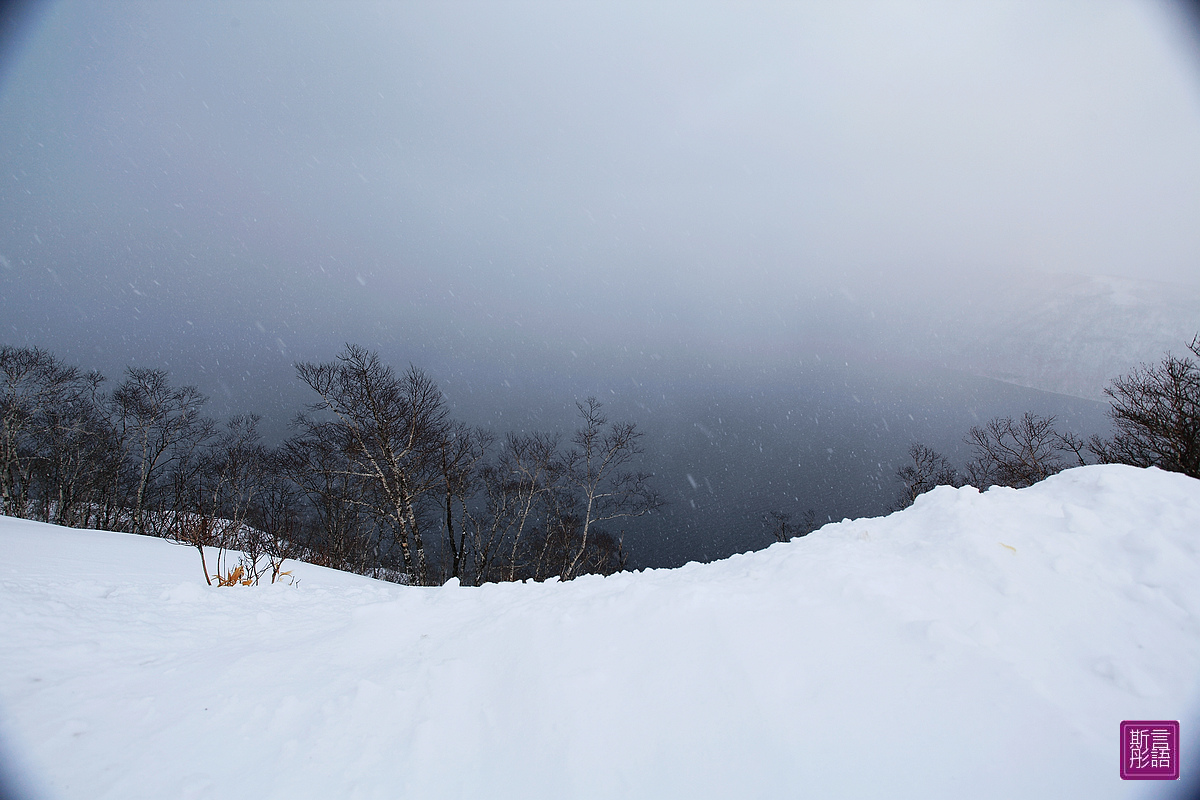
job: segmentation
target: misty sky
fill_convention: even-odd
[[[561,364],[631,352],[650,371],[659,359],[788,361],[801,337],[820,335],[834,300],[851,298],[866,315],[926,296],[935,305],[951,277],[1046,271],[1133,276],[1197,285],[1200,275],[1200,60],[1177,8],[1153,2],[909,3],[193,3],[147,2],[36,4],[0,62],[0,341],[40,345],[113,375],[127,363],[163,366],[198,382],[233,363],[246,381],[287,374],[294,359],[328,359],[348,339],[436,368]]]

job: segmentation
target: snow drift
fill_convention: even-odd
[[[295,585],[219,588],[204,585],[196,551],[159,540],[0,519],[0,706],[9,749],[37,792],[49,798],[826,797],[1074,797],[1181,796],[1200,771],[1200,668],[1200,481],[1152,469],[1100,466],[1069,470],[1026,490],[937,488],[897,515],[831,524],[805,538],[711,564],[559,583],[427,588],[398,586],[300,564]],[[1184,748],[1181,783],[1123,783],[1118,776],[1118,727],[1122,719],[1180,719]]]

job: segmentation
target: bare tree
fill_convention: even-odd
[[[563,580],[569,579],[578,574],[594,527],[602,523],[616,519],[642,516],[663,505],[661,498],[649,485],[651,474],[627,469],[631,461],[643,452],[640,446],[641,434],[633,423],[610,423],[601,411],[602,405],[596,398],[591,397],[577,405],[583,424],[571,441],[577,446],[567,457],[565,464],[566,481],[579,496],[579,540],[573,556],[561,574]]]
[[[910,446],[908,453],[912,462],[897,469],[897,477],[904,485],[904,490],[892,510],[900,510],[911,505],[918,496],[940,485],[963,486],[963,481],[957,471],[943,455],[925,445],[913,442]]]
[[[984,427],[972,427],[966,441],[974,449],[975,457],[967,466],[967,482],[980,488],[996,485],[1020,488],[1031,485],[1070,466],[1083,465],[1079,441],[1075,436],[1058,434],[1053,427],[1055,416],[1043,417],[1027,412],[1016,422],[1010,417],[998,417],[990,420]],[[1076,455],[1077,464],[1073,464],[1068,454]]]
[[[401,377],[381,362],[377,354],[349,343],[335,362],[322,364],[304,363],[296,365],[299,376],[322,399],[310,408],[315,413],[330,412],[344,432],[350,451],[350,468],[354,475],[369,482],[368,509],[391,534],[402,555],[404,569],[413,583],[427,584],[429,572],[421,522],[420,507],[423,497],[437,485],[439,448],[446,435],[447,416],[440,390],[421,370],[412,367]]]
[[[91,524],[106,526],[107,517],[101,510],[113,506],[108,491],[120,471],[121,457],[108,421],[100,388],[105,379],[99,372],[84,372],[61,363],[51,354],[36,348],[4,347],[0,349],[0,513],[31,517],[59,524],[85,526]]]
[[[200,414],[206,399],[194,386],[171,387],[165,369],[128,368],[126,380],[112,393],[111,402],[117,438],[134,465],[129,529],[135,533],[159,532],[165,518],[160,515],[148,521],[146,511],[158,489],[163,487],[162,479],[172,465],[190,461],[213,433],[214,422]]]
[[[41,408],[35,434],[37,490],[40,519],[64,525],[86,527],[105,524],[105,490],[116,482],[123,458],[103,409],[103,398],[98,389],[105,379],[97,372],[81,374]]]
[[[296,484],[290,479],[285,452],[281,449],[264,449],[260,485],[250,508],[249,527],[263,542],[262,550],[267,559],[272,584],[281,576],[284,560],[301,558],[303,554],[303,520],[301,506],[302,495]]]
[[[495,462],[482,465],[478,474],[483,503],[477,507],[464,506],[463,519],[469,529],[476,583],[491,580],[516,580],[526,577],[538,577],[534,564],[538,547],[530,548],[530,541],[543,534],[547,495],[561,482],[563,469],[559,454],[559,436],[539,433],[520,435],[509,433]]]
[[[437,446],[437,463],[442,488],[443,542],[449,554],[449,564],[445,565],[446,577],[463,580],[471,541],[468,535],[468,509],[471,498],[479,489],[476,472],[478,466],[485,456],[495,437],[488,432],[472,428],[460,422],[449,422],[445,426]],[[456,505],[461,509],[459,525],[456,532],[453,511]]]
[[[243,554],[241,566],[246,579],[256,583],[266,545],[262,533],[249,525],[253,506],[263,483],[266,466],[266,451],[260,440],[257,415],[240,415],[232,418],[221,433],[215,435],[198,450],[174,459],[172,473],[173,498],[169,510],[160,511],[169,537],[197,548],[208,580],[205,548],[215,548],[218,552],[216,565],[218,577],[224,574],[223,563],[226,551],[236,550]]]
[[[36,440],[48,424],[46,417],[48,409],[61,406],[64,398],[77,388],[80,378],[78,370],[61,364],[51,353],[35,348],[18,348],[3,345],[0,349],[0,512],[15,516],[29,515],[37,460],[41,454]]]
[[[377,532],[372,529],[367,513],[368,508],[366,482],[351,466],[349,454],[352,447],[342,426],[329,422],[321,423],[302,415],[296,420],[302,431],[301,435],[288,440],[280,449],[279,467],[306,501],[311,523],[302,544],[305,558],[320,565],[365,574],[374,570],[379,564]]]
[[[1115,431],[1111,440],[1105,441],[1095,436],[1090,441],[1091,450],[1104,462],[1156,467],[1200,478],[1200,365],[1189,357],[1177,358],[1168,353],[1158,366],[1141,366],[1128,375],[1115,378],[1105,392],[1111,401],[1110,414]],[[1200,336],[1196,336],[1187,347],[1193,355],[1200,357]]]
[[[793,513],[780,510],[769,511],[763,518],[764,525],[768,528],[777,542],[787,542],[793,539],[805,536],[819,527],[814,509],[809,508],[801,518],[799,522],[793,522]]]

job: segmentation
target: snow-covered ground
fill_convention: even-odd
[[[10,762],[22,765],[36,791],[48,798],[194,798],[683,797],[1090,798],[1183,795],[1200,774],[1200,499],[1200,481],[1155,470],[1108,466],[1070,470],[1024,491],[938,488],[898,515],[831,524],[808,537],[719,563],[558,583],[410,589],[300,564],[294,586],[206,587],[196,551],[159,540],[0,519],[0,710]],[[1180,783],[1121,782],[1117,732],[1122,719],[1180,719],[1185,750]]]

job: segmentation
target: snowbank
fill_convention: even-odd
[[[12,745],[48,798],[802,797],[1107,798],[1180,793],[1185,785],[1122,782],[1118,776],[1118,726],[1122,719],[1181,719],[1185,749],[1200,731],[1200,481],[1155,470],[1105,466],[1069,470],[1027,490],[937,488],[901,514],[831,524],[803,539],[711,564],[555,584],[412,589],[298,564],[296,586],[206,587],[195,551],[159,540],[0,519],[0,706]],[[1186,784],[1200,773],[1200,749],[1181,761]]]

